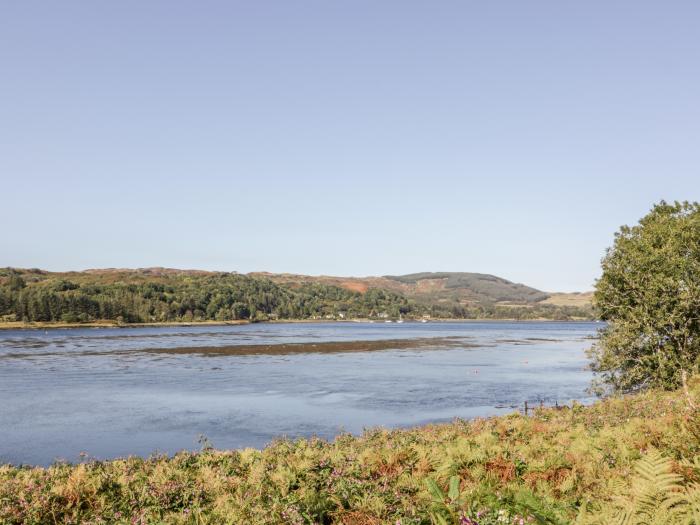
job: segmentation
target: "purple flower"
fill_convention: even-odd
[[[460,525],[478,525],[478,523],[477,522],[466,515],[465,514],[461,514],[459,522]]]

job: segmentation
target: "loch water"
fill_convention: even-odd
[[[359,433],[368,426],[400,427],[513,412],[527,400],[531,405],[593,401],[587,390],[591,380],[585,350],[591,346],[600,324],[584,322],[502,322],[287,323],[211,326],[0,330],[0,463],[47,465],[59,459],[75,462],[88,456],[101,459],[198,449],[201,435],[217,448],[263,447],[276,437],[320,436],[329,439],[341,432]]]

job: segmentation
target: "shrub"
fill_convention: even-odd
[[[649,387],[676,388],[681,384],[683,373],[697,373],[700,362],[700,204],[696,203],[676,203],[671,205],[662,201],[634,227],[623,226],[616,235],[615,240],[602,262],[602,277],[597,281],[594,300],[601,315],[608,324],[601,334],[600,341],[592,348],[593,368],[599,375],[597,385],[600,390],[607,389],[620,392],[630,392]]]

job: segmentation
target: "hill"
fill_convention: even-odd
[[[492,275],[476,273],[452,272],[446,272],[434,273],[426,272],[400,276],[387,276],[386,278],[401,283],[405,291],[410,295],[424,297],[430,300],[446,300],[464,301],[474,303],[499,303],[530,304],[545,300],[550,296],[545,292]]]
[[[363,293],[374,288],[394,291],[424,304],[454,303],[465,306],[488,305],[517,306],[550,304],[558,306],[590,307],[592,300],[592,293],[555,293],[546,292],[496,276],[488,274],[460,272],[426,272],[395,276],[363,277],[312,276],[293,274],[276,274],[264,272],[255,272],[248,275],[266,278],[278,283],[292,286],[313,283],[321,283]]]
[[[486,274],[457,272],[427,272],[398,276],[364,277],[311,276],[290,274],[274,274],[262,272],[256,272],[248,275],[265,277],[279,283],[294,284],[317,282],[337,286],[356,291],[363,292],[371,288],[386,289],[401,293],[409,297],[419,299],[429,303],[437,301],[454,301],[466,304],[490,303],[533,304],[548,299],[550,294],[521,284],[517,284],[496,276]]]
[[[147,323],[213,321],[261,321],[277,319],[423,318],[492,319],[584,319],[593,317],[591,305],[579,300],[578,304],[567,304],[561,295],[553,295],[491,275],[468,273],[425,273],[402,276],[366,277],[362,278],[259,273],[246,274],[160,268],[126,269],[96,269],[77,272],[51,272],[35,269],[0,268],[0,322],[60,322],[64,323],[110,321],[121,323]]]

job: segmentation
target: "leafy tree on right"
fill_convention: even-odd
[[[596,376],[595,387],[599,393],[610,391],[621,393],[638,391],[650,387],[675,388],[681,385],[686,374],[698,373],[700,366],[700,204],[687,202],[670,204],[661,201],[633,227],[623,226],[615,236],[614,244],[607,251],[602,263],[602,275],[596,284],[594,300],[602,319],[608,323],[599,340],[590,351]]]

